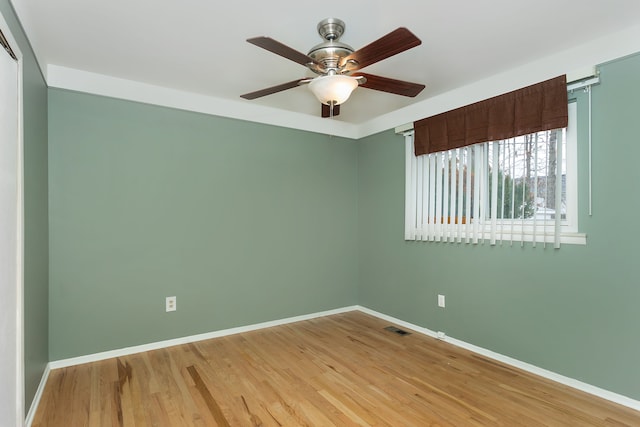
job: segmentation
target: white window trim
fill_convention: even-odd
[[[421,179],[423,161],[428,160],[424,156],[414,157],[413,130],[402,132],[405,136],[405,240],[415,240],[466,243],[479,243],[487,241],[496,245],[496,228],[500,228],[498,245],[531,242],[544,244],[575,244],[586,245],[586,234],[578,232],[578,210],[577,153],[577,107],[575,102],[571,102],[568,106],[569,118],[566,136],[566,189],[567,195],[566,220],[559,221],[559,240],[555,239],[556,227],[555,220],[540,220],[523,222],[516,220],[507,220],[508,227],[499,227],[503,220],[488,221],[481,225],[474,221],[473,226],[457,225],[441,226],[437,218],[436,233],[428,233],[426,229],[417,225],[417,218],[423,216],[421,207],[428,205],[422,201],[423,194],[418,193],[416,181]],[[480,186],[476,186],[476,191],[487,191]],[[428,227],[435,226],[431,223]]]

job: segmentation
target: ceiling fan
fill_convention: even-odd
[[[370,89],[411,97],[415,97],[424,89],[425,85],[398,80],[365,73],[353,73],[356,71],[421,44],[421,40],[407,29],[401,27],[358,50],[339,41],[345,29],[345,22],[335,18],[328,18],[321,21],[317,27],[318,33],[325,41],[313,47],[306,55],[269,37],[258,37],[247,39],[248,42],[307,67],[318,76],[311,78],[303,78],[242,95],[240,97],[251,100],[306,84],[322,104],[321,117],[337,116],[340,112],[340,105],[347,100],[353,90],[359,86]]]

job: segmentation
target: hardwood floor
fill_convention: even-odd
[[[640,413],[522,371],[418,333],[402,336],[384,329],[389,323],[359,312],[351,312],[301,322],[51,371],[32,427],[126,426],[462,426],[640,426]]]

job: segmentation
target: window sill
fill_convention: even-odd
[[[534,236],[536,244],[555,244],[554,235],[550,233],[544,235],[538,234],[537,236],[527,233],[523,234],[519,233],[511,235],[511,233],[496,233],[493,239],[490,232],[480,232],[475,236],[471,236],[467,239],[466,233],[462,232],[459,236],[454,232],[449,234],[443,233],[439,236],[434,236],[430,239],[426,233],[422,233],[418,230],[410,230],[405,233],[405,241],[421,241],[430,242],[483,244],[500,245],[527,242],[534,243]],[[571,232],[562,232],[560,238],[560,244],[587,245],[587,236],[585,233]]]

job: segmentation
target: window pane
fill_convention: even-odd
[[[501,141],[497,144],[487,144],[488,153],[487,176],[489,192],[493,192],[492,179],[498,179],[497,210],[497,218],[501,219],[548,220],[555,220],[556,211],[559,211],[562,219],[566,219],[566,155],[565,130],[559,131],[555,130],[526,135],[507,140]],[[561,169],[562,191],[560,207],[556,210],[556,181],[557,143],[561,144],[562,156]],[[498,171],[494,174],[492,161],[494,154],[494,150],[498,151]],[[489,217],[493,209],[487,209],[487,216]],[[488,197],[489,204],[496,199]]]

